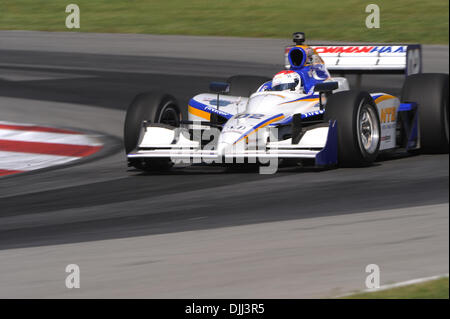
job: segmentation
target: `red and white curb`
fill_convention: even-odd
[[[0,121],[0,176],[15,174],[49,167],[68,163],[91,155],[99,151],[102,147],[101,141],[95,136],[84,134],[80,132],[30,124],[20,124]]]

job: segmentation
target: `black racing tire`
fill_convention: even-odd
[[[228,78],[226,82],[230,84],[230,88],[229,95],[233,96],[237,96],[248,97],[255,92],[260,86],[266,82],[271,81],[271,79],[267,77],[261,76],[240,75],[236,75]]]
[[[418,103],[420,140],[420,153],[448,153],[449,151],[449,75],[436,73],[425,73],[421,74],[416,74],[408,76],[405,81],[402,89],[401,102],[413,102]]]
[[[142,126],[142,122],[145,120],[151,123],[158,123],[167,124],[173,126],[178,126],[180,119],[180,112],[176,99],[170,95],[158,93],[141,93],[134,98],[127,110],[124,127],[124,146],[127,154],[136,148]]]
[[[124,147],[127,154],[134,150],[137,146],[142,128],[142,121],[148,121],[151,123],[160,123],[176,127],[180,125],[181,115],[177,101],[173,96],[167,94],[150,92],[138,94],[133,100],[127,110],[124,127]],[[171,167],[171,160],[165,159],[137,159],[129,160],[130,165],[143,170],[162,170]]]
[[[361,91],[352,90],[335,93],[329,97],[325,107],[324,119],[327,121],[333,120],[337,120],[338,142],[338,165],[342,167],[357,167],[370,165],[377,157],[379,150],[381,138],[381,130],[378,110],[376,105],[369,93]]]

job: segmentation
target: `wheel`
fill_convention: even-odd
[[[449,97],[448,93],[449,79],[448,74],[428,73],[411,75],[406,78],[402,91],[401,102],[414,102],[418,103],[420,139],[420,144],[421,152],[428,153],[448,153],[449,149]]]
[[[230,85],[230,90],[229,95],[234,96],[239,96],[248,97],[258,89],[262,84],[266,82],[271,81],[271,79],[266,77],[259,76],[236,75],[231,77],[226,80]]]
[[[344,167],[352,167],[365,166],[371,164],[377,157],[380,145],[380,133],[381,131],[378,111],[376,105],[371,96],[367,92],[355,91],[350,90],[336,93],[330,96],[325,107],[324,119],[327,121],[332,120],[337,120],[338,140],[338,165]]]
[[[159,123],[177,127],[181,119],[181,114],[176,99],[170,95],[158,93],[141,93],[134,98],[127,110],[124,127],[124,147],[127,154],[136,148],[138,143],[143,121],[145,120],[151,123]],[[148,170],[170,168],[171,164],[170,159],[134,159],[129,161],[130,165],[140,169]]]

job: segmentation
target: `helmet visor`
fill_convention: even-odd
[[[294,82],[290,83],[285,83],[274,86],[272,88],[273,91],[279,91],[290,90],[294,90],[298,83]]]

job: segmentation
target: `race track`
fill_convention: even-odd
[[[285,168],[273,175],[231,171],[220,168],[198,167],[178,169],[166,174],[150,174],[127,169],[121,145],[124,111],[134,95],[143,91],[163,89],[176,96],[183,106],[192,95],[206,90],[210,81],[236,74],[272,75],[280,69],[283,61],[283,47],[290,41],[278,40],[129,35],[115,35],[5,31],[0,33],[0,120],[78,129],[103,134],[108,142],[103,152],[93,159],[54,170],[39,171],[0,178],[0,297],[151,297],[155,298],[244,297],[280,298],[329,297],[365,288],[365,265],[374,263],[380,266],[382,284],[447,273],[449,268],[448,155],[392,156],[368,168],[325,170]],[[426,46],[424,50],[424,72],[448,72],[448,46]],[[364,89],[398,94],[402,83],[402,76],[366,76],[362,84]],[[67,290],[64,285],[66,264],[79,264],[81,271],[81,289]]]

